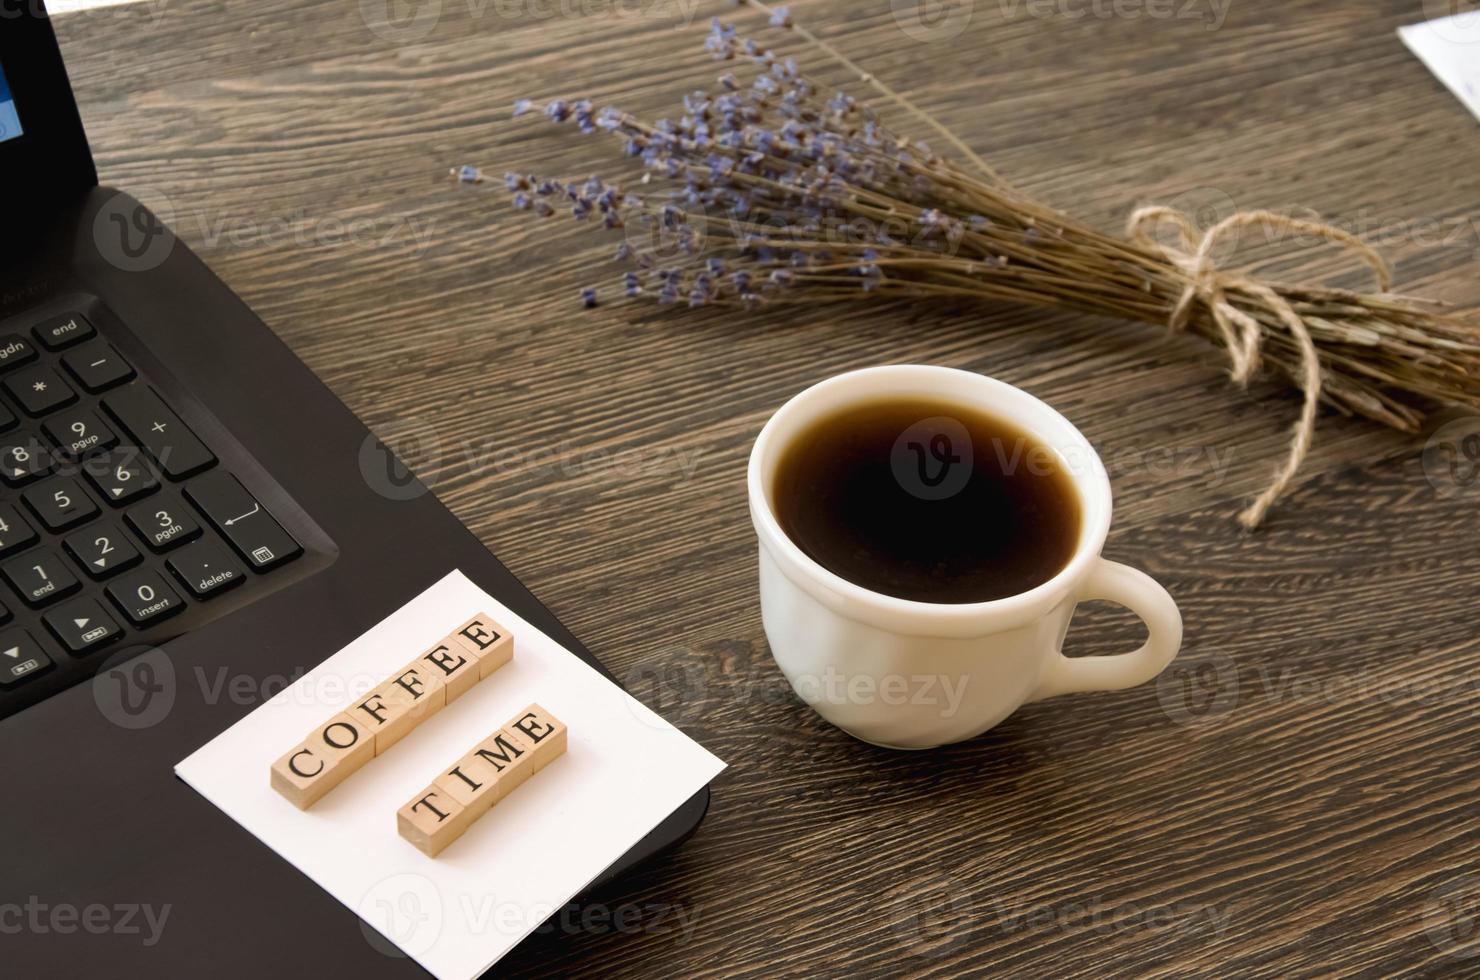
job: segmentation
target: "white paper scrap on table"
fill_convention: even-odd
[[[725,764],[455,570],[175,767],[182,779],[439,978],[466,978],[481,974],[719,773]],[[269,766],[308,734],[480,611],[491,615],[515,635],[514,659],[413,730],[384,755],[372,760],[306,811],[300,811],[269,787]],[[569,727],[567,751],[498,804],[434,860],[397,835],[396,811],[471,748],[531,702],[538,702]]]
[[[1480,119],[1480,5],[1444,18],[1399,28],[1400,37],[1413,52],[1470,110],[1476,117]],[[1457,9],[1457,4],[1450,3],[1451,9]]]

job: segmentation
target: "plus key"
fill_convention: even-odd
[[[210,451],[150,387],[136,383],[119,389],[104,397],[103,407],[153,459],[170,479],[178,480],[208,468],[217,461]]]

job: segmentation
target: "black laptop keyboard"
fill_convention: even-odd
[[[0,718],[59,688],[88,676],[78,663],[124,643],[155,644],[181,632],[171,624],[195,626],[217,617],[200,613],[240,602],[219,603],[304,554],[300,544],[176,412],[159,391],[81,312],[40,318],[27,330],[0,335],[0,598]]]

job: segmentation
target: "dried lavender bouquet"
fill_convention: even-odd
[[[876,112],[844,92],[829,95],[796,64],[716,19],[704,46],[716,60],[750,65],[746,79],[727,70],[713,89],[685,95],[681,117],[650,122],[585,100],[549,102],[543,113],[556,122],[572,121],[585,133],[608,134],[644,168],[640,192],[596,178],[568,183],[532,175],[506,174],[514,206],[547,217],[568,206],[575,219],[628,230],[616,258],[631,265],[621,280],[625,295],[667,304],[761,307],[785,303],[944,298],[1012,302],[1119,316],[1192,332],[1225,349],[1239,384],[1267,367],[1300,387],[1305,401],[1286,456],[1269,487],[1239,515],[1246,527],[1256,527],[1292,479],[1308,451],[1321,403],[1406,431],[1418,431],[1427,408],[1443,403],[1480,407],[1480,330],[1424,302],[1391,295],[1389,268],[1371,248],[1339,228],[1269,212],[1243,212],[1203,231],[1173,208],[1142,208],[1132,215],[1126,238],[1080,224],[1013,188],[946,128],[793,20],[787,8],[740,0],[768,15],[770,27],[792,32],[857,74],[862,83],[941,135],[965,160],[962,164],[898,134]],[[1314,235],[1350,250],[1373,268],[1379,292],[1368,293],[1268,281],[1220,267],[1213,257],[1225,239],[1250,226]],[[462,180],[479,180],[476,170],[462,168]],[[521,99],[516,117],[534,108]],[[596,290],[582,293],[594,305]]]

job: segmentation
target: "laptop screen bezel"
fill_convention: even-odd
[[[96,171],[53,28],[41,0],[0,0],[0,61],[20,123],[21,134],[0,143],[0,169],[12,189],[7,209],[24,208],[27,204],[43,205],[55,195],[81,193],[97,184]]]

